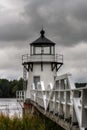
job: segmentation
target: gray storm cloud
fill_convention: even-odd
[[[28,25],[23,24],[19,23],[16,24],[14,23],[10,24],[8,24],[1,26],[0,27],[0,31],[1,29],[0,34],[0,41],[25,41],[28,37],[29,36],[28,33]]]
[[[32,31],[36,32],[34,33],[38,32],[38,28],[40,28],[42,24],[47,28],[50,33],[48,34],[52,37],[53,37],[57,38],[55,39],[58,43],[58,44],[70,46],[78,43],[82,41],[87,41],[87,6],[87,1],[85,0],[72,0],[74,1],[68,0],[67,1],[61,0],[56,0],[52,1],[48,0],[47,1],[33,0],[28,6],[28,3],[25,7],[25,15],[31,19],[30,22],[31,27],[33,27]]]
[[[16,41],[20,40],[20,41],[29,39],[33,38],[38,31],[42,26],[43,25],[47,29],[49,33],[48,34],[50,37],[54,37],[55,41],[57,41],[58,44],[70,46],[78,43],[82,41],[87,41],[87,1],[85,0],[65,0],[67,1],[61,0],[53,0],[55,1],[49,0],[43,0],[45,1],[37,0],[31,0],[28,5],[28,1],[26,0],[26,4],[24,6],[22,5],[23,9],[23,11],[18,14],[18,22],[15,15],[12,16],[12,14],[9,19],[8,15],[10,10],[7,12],[6,18],[8,19],[8,23],[5,21],[4,20],[0,27],[0,41],[12,41],[16,40]],[[17,5],[17,0],[16,3]],[[14,11],[16,11],[15,9]],[[13,20],[14,18],[14,22]]]
[[[65,57],[64,63],[65,63],[63,68],[61,69],[60,73],[63,72],[71,72],[75,77],[77,81],[86,81],[87,73],[86,69],[87,63],[86,57],[87,53],[86,51],[87,47],[87,0],[13,0],[15,1],[9,0],[4,0],[6,1],[1,0],[0,3],[0,57],[1,61],[0,68],[0,76],[2,77],[13,78],[17,78],[21,76],[22,71],[22,67],[20,67],[21,63],[21,55],[25,53],[29,53],[29,43],[39,37],[39,32],[43,26],[46,32],[46,36],[50,39],[57,43],[57,52],[60,52],[64,54],[64,59]],[[4,61],[2,57],[4,57],[5,61]]]

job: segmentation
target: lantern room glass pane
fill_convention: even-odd
[[[41,54],[41,47],[35,47],[35,54]]]
[[[38,47],[40,46],[35,46],[35,48],[34,46],[32,52],[31,50],[32,54],[41,55],[39,54],[47,55],[51,55],[55,54],[55,50],[54,46],[42,46]],[[32,49],[32,48],[31,48],[31,49]]]
[[[46,54],[50,54],[50,47],[44,47],[43,49],[43,53]]]

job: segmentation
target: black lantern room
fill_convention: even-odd
[[[45,37],[45,31],[42,29],[40,32],[41,36],[36,40],[30,44],[30,55],[55,55],[55,43]]]

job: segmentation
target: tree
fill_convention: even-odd
[[[16,97],[16,91],[18,90],[22,90],[23,88],[23,79],[21,78],[18,80],[14,80],[10,81],[6,79],[0,79],[0,97],[3,98],[8,98],[12,97],[12,98]]]

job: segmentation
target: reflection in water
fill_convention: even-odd
[[[0,113],[2,113],[6,115],[10,115],[8,116],[12,117],[16,115],[18,117],[22,117],[22,107],[20,103],[19,102],[18,103],[16,99],[8,98],[1,98],[0,101]]]

